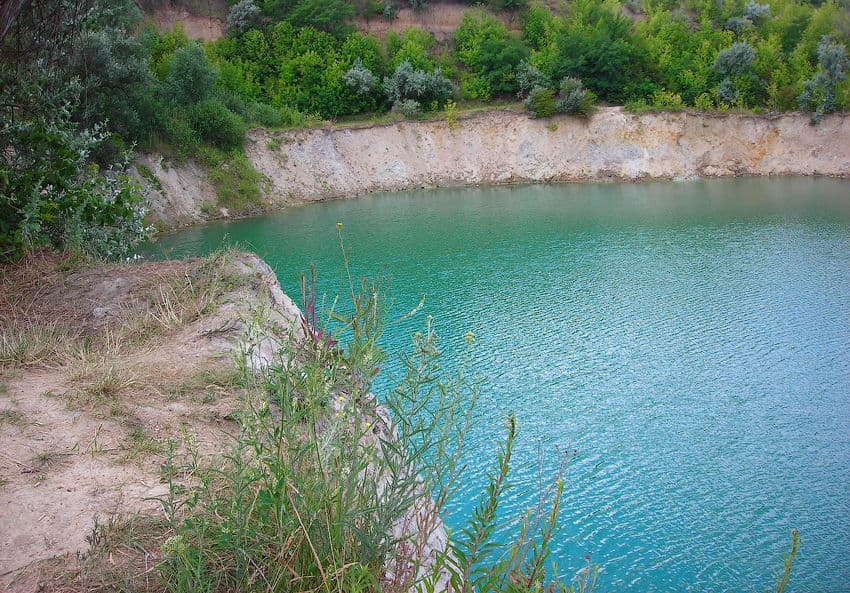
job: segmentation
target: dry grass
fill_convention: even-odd
[[[215,310],[222,295],[236,287],[241,279],[230,267],[232,252],[224,251],[202,260],[90,267],[77,258],[45,252],[35,252],[20,262],[0,268],[0,309],[5,313],[0,325],[0,370],[38,367],[87,366],[90,358],[113,358],[152,344],[158,339]],[[110,282],[123,283],[120,290],[111,290]],[[93,313],[100,309],[99,317]]]
[[[223,364],[219,366],[200,369],[186,377],[181,377],[175,382],[160,382],[157,387],[166,397],[172,400],[185,399],[194,403],[211,404],[225,397],[230,397],[241,395],[244,390],[239,381],[240,377],[235,365]]]
[[[157,518],[135,515],[130,517],[115,516],[102,523],[96,517],[92,532],[85,538],[90,547],[86,553],[65,556],[38,563],[16,579],[18,587],[48,593],[109,593],[120,592],[147,593],[161,592],[165,589],[159,577],[158,566],[161,560],[160,545],[171,534],[166,526]]]
[[[0,410],[0,426],[7,424],[15,426],[19,428],[24,428],[30,425],[30,420],[20,411],[6,408],[8,409]]]

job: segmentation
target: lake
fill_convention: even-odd
[[[503,433],[504,415],[515,412],[519,425],[514,478],[504,511],[512,517],[530,505],[536,489],[538,449],[544,453],[544,471],[553,472],[564,449],[577,452],[567,471],[561,530],[553,549],[561,574],[568,577],[584,566],[586,554],[601,566],[598,591],[763,591],[772,585],[790,545],[790,529],[798,528],[803,543],[793,572],[790,591],[850,592],[850,182],[826,179],[738,179],[637,184],[583,184],[414,191],[293,207],[272,216],[197,227],[160,238],[148,255],[197,256],[233,241],[261,255],[275,270],[285,290],[299,302],[299,275],[315,263],[320,293],[345,295],[336,223],[344,222],[344,238],[355,275],[390,277],[391,318],[398,318],[426,297],[417,317],[387,326],[383,344],[390,353],[409,348],[411,335],[432,315],[450,368],[465,350],[464,333],[475,332],[474,361],[485,382],[467,454],[468,476],[450,509],[448,525],[458,527],[477,499]],[[374,387],[378,395],[392,386],[400,365],[389,362]]]

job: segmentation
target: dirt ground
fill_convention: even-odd
[[[454,32],[466,12],[474,8],[463,1],[450,0],[442,2],[432,1],[425,10],[418,12],[409,7],[408,2],[397,2],[399,8],[396,20],[388,21],[379,16],[357,19],[354,23],[360,31],[381,36],[392,30],[400,33],[409,28],[415,27],[427,30],[433,34],[438,41],[453,40]],[[189,39],[212,41],[225,36],[225,24],[228,7],[224,0],[211,0],[206,2],[198,2],[192,3],[173,1],[163,3],[149,12],[149,17],[163,31],[172,29],[177,24],[181,22]],[[499,13],[493,15],[502,21],[512,30],[519,33],[520,25],[518,16],[510,13]]]
[[[398,3],[399,7],[397,18],[391,21],[375,16],[368,19],[358,19],[355,23],[361,31],[381,36],[385,35],[390,30],[400,33],[409,28],[420,28],[431,32],[438,41],[452,40],[455,32],[465,13],[475,8],[464,2],[432,2],[425,10],[418,12],[409,7],[403,7],[406,3]],[[510,29],[518,32],[520,27],[519,18],[509,13],[495,13],[492,15],[504,22]]]
[[[50,590],[43,581],[42,561],[84,553],[96,538],[95,523],[114,524],[139,513],[152,520],[162,516],[161,499],[168,491],[159,474],[171,443],[193,438],[202,456],[220,453],[237,427],[233,417],[242,394],[234,379],[237,373],[236,352],[248,349],[267,356],[274,344],[253,344],[248,337],[249,319],[273,320],[272,326],[281,328],[297,317],[297,309],[281,291],[271,270],[255,256],[227,252],[212,259],[89,267],[64,257],[39,253],[12,267],[0,268],[0,530],[0,591]],[[286,339],[285,331],[279,330],[275,339]]]
[[[172,30],[177,23],[182,23],[187,36],[191,39],[197,39],[207,41],[213,41],[225,36],[225,22],[228,9],[226,0],[207,0],[200,2],[179,2],[169,1],[154,9],[150,16],[161,31]]]

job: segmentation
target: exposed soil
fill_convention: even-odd
[[[396,20],[388,21],[378,16],[373,16],[367,19],[357,19],[355,23],[361,31],[379,36],[383,36],[389,31],[400,33],[409,28],[417,27],[431,32],[437,41],[448,41],[454,39],[454,33],[466,12],[475,8],[464,2],[435,2],[428,5],[427,9],[418,12],[409,7],[399,8]],[[511,13],[490,13],[501,21],[510,29],[519,32],[519,18]]]
[[[534,120],[518,109],[493,110],[460,116],[452,126],[443,118],[376,124],[352,124],[299,130],[271,131],[256,129],[249,132],[246,155],[265,178],[263,204],[267,210],[293,203],[352,197],[368,193],[434,187],[580,181],[628,181],[775,175],[850,176],[850,116],[834,113],[813,126],[808,115],[792,113],[774,114],[671,112],[631,114],[618,107],[603,107],[589,119],[565,116]],[[209,219],[214,199],[203,170],[193,164],[171,165],[152,155],[143,157],[158,180],[159,189],[151,194],[153,217],[169,228]]]
[[[225,36],[225,22],[228,11],[227,2],[223,0],[208,0],[203,2],[193,2],[167,1],[149,11],[150,17],[161,31],[172,30],[177,23],[181,23],[189,39],[197,39],[207,41],[213,41]]]
[[[6,346],[0,369],[0,590],[39,591],[43,572],[32,568],[48,558],[85,551],[89,547],[94,522],[109,523],[139,512],[152,519],[163,515],[158,499],[168,492],[159,475],[171,440],[194,439],[202,456],[220,453],[237,427],[232,413],[240,407],[241,388],[234,383],[237,348],[253,352],[249,360],[272,355],[297,316],[297,309],[281,291],[269,267],[253,255],[229,253],[215,259],[87,267],[65,258],[37,254],[13,267],[0,269],[0,306],[4,344],[34,328],[53,328],[45,340],[46,349],[10,360]],[[248,319],[260,320],[268,336],[263,343],[251,343]]]

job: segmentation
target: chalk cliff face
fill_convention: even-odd
[[[813,127],[808,116],[797,114],[765,116],[733,114],[667,113],[630,114],[617,107],[600,109],[590,120],[564,116],[541,120],[530,119],[526,113],[507,111],[486,112],[460,120],[451,128],[446,121],[411,121],[357,128],[280,131],[253,130],[246,151],[256,168],[270,180],[265,195],[270,206],[351,196],[365,193],[424,187],[535,182],[614,181],[754,175],[822,175],[850,177],[850,117],[834,114]],[[186,189],[171,188],[168,179],[161,179],[165,195]],[[182,198],[198,205],[200,199]]]

